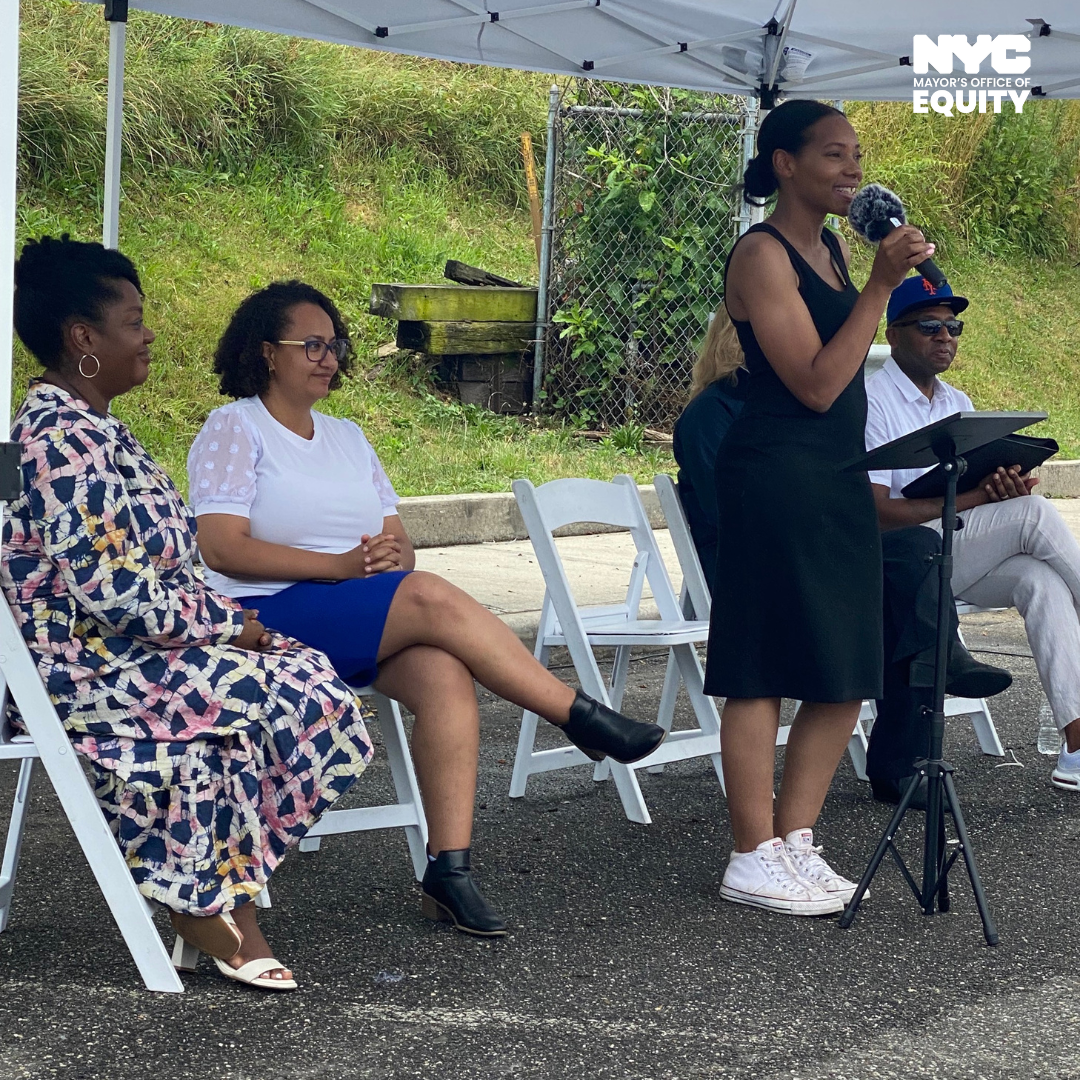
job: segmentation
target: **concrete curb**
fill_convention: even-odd
[[[513,495],[508,492],[409,497],[403,498],[399,507],[400,516],[416,548],[430,548],[528,539],[527,534]],[[1039,492],[1049,498],[1080,498],[1080,460],[1049,461],[1035,472],[1040,478]],[[638,485],[651,523],[656,528],[666,527],[653,485]],[[557,532],[558,536],[585,535],[623,530],[582,521]]]
[[[1039,489],[1046,498],[1080,498],[1080,460],[1050,460],[1034,472],[1040,479]]]
[[[419,549],[528,539],[528,535],[512,493],[476,493],[471,494],[404,497],[398,507],[401,519],[415,547]],[[650,522],[654,528],[664,528],[665,523],[653,485],[638,485]],[[624,530],[595,523],[581,522],[566,527],[556,532],[556,536],[586,535]]]

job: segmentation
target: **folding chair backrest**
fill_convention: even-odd
[[[633,540],[662,619],[682,619],[682,614],[636,484],[631,476],[619,475],[611,482],[582,479],[567,479],[551,481],[536,488],[527,480],[516,481],[511,485],[546,579],[559,584],[572,603],[573,596],[554,541],[554,531],[567,525],[580,522],[594,522],[628,529]],[[549,583],[553,601],[557,598]],[[561,622],[564,615],[556,608]]]
[[[554,531],[567,525],[586,521],[630,529],[640,521],[637,509],[624,487],[597,480],[571,478],[551,481],[536,488],[528,480],[517,480],[512,486],[517,497],[519,487],[528,487],[534,494],[536,506],[543,519],[543,528],[547,531]]]
[[[634,619],[641,585],[639,573],[642,564],[662,620],[682,620],[681,611],[633,478],[621,475],[611,483],[580,479],[555,480],[536,488],[528,479],[513,482],[513,490],[546,584],[545,611],[553,610],[586,693],[607,702],[607,693],[586,635],[586,629],[552,533],[567,524],[586,521],[628,528],[638,551],[628,593],[624,618]],[[540,633],[544,635],[546,619],[542,619]],[[619,617],[612,611],[610,619]]]
[[[675,480],[668,473],[655,475],[654,485],[683,576],[684,586],[690,601],[694,618],[708,622],[711,611],[711,593],[689,527]]]

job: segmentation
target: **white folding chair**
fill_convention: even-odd
[[[993,722],[987,700],[958,697],[947,697],[945,703],[945,715],[947,719],[966,715],[971,721],[982,752],[987,755],[1002,757],[1005,752]],[[877,717],[876,703],[871,700],[865,700],[860,711],[860,720],[868,733]],[[984,608],[957,601],[956,608],[958,615],[974,614],[1005,610],[1001,608]],[[959,639],[964,642],[962,631]]]
[[[0,758],[20,760],[21,764],[0,874],[0,931],[7,926],[19,859],[34,762],[40,760],[148,990],[181,993],[184,988],[152,920],[150,903],[140,894],[53,705],[7,603],[0,601],[0,674],[3,680],[3,704],[9,692],[17,705],[29,734],[14,735],[6,721],[0,721]]]
[[[707,639],[707,621],[684,619],[633,478],[619,475],[612,483],[581,479],[555,480],[536,488],[527,480],[514,481],[513,490],[547,587],[534,654],[546,667],[553,647],[566,646],[584,692],[617,710],[622,703],[632,646],[659,646],[669,649],[700,727],[673,732],[653,754],[629,766],[607,761],[594,763],[574,746],[534,751],[538,714],[524,712],[510,787],[510,797],[523,797],[529,775],[584,764],[594,765],[595,779],[614,778],[627,818],[647,825],[651,820],[635,774],[637,770],[672,761],[704,756],[710,758],[722,787],[723,777],[720,756],[719,721],[714,702],[702,692],[703,674],[694,645]],[[629,528],[636,550],[625,601],[622,605],[578,608],[552,535],[556,529],[579,520]],[[594,647],[615,647],[615,658],[609,683],[602,677],[593,651]],[[641,619],[639,609],[643,587],[647,580],[659,611],[660,619]]]
[[[654,476],[654,485],[683,576],[682,611],[687,618],[698,618],[708,621],[711,614],[711,599],[710,592],[689,527],[674,478],[663,472]],[[860,780],[867,780],[866,761],[867,741],[861,713],[848,744],[848,750],[855,773]],[[677,669],[669,660],[661,701],[659,722],[666,726],[670,725],[680,681]],[[790,725],[782,725],[777,732],[777,746],[786,746],[790,733]]]
[[[0,872],[0,933],[7,929],[20,856],[35,759],[41,762],[148,990],[183,993],[183,985],[174,966],[193,966],[198,952],[178,939],[171,960],[153,922],[151,904],[140,894],[53,705],[7,604],[0,600],[0,760],[19,760],[20,767]],[[422,878],[426,862],[427,825],[398,704],[369,687],[356,692],[375,701],[398,802],[391,805],[328,811],[301,842],[301,850],[317,850],[323,836],[345,832],[398,827],[405,829],[416,879]],[[28,734],[15,734],[6,718],[6,704],[9,693],[17,705]],[[268,888],[255,898],[260,907],[270,907]]]
[[[318,851],[323,837],[353,832],[395,828],[404,828],[416,879],[422,880],[427,864],[426,852],[428,832],[422,801],[398,703],[369,686],[356,691],[356,696],[371,699],[375,707],[398,802],[378,806],[331,810],[324,814],[300,842],[300,851]]]
[[[325,836],[380,829],[404,828],[416,879],[421,881],[427,865],[426,851],[428,834],[426,819],[398,703],[370,686],[354,691],[357,697],[370,699],[374,702],[397,798],[397,803],[326,811],[300,842],[299,847],[302,852],[318,851]],[[200,950],[176,935],[172,953],[172,963],[180,970],[195,970]],[[268,886],[255,896],[256,905],[268,909],[271,905]]]

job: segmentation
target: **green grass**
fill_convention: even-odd
[[[130,23],[121,246],[143,273],[150,323],[159,333],[148,385],[116,402],[116,410],[186,491],[186,450],[209,410],[222,403],[210,370],[213,347],[233,309],[248,292],[273,280],[301,276],[336,298],[352,328],[360,354],[356,374],[326,405],[363,425],[402,495],[505,490],[516,476],[541,481],[568,475],[608,478],[622,471],[644,480],[673,466],[669,451],[644,447],[636,431],[622,431],[600,444],[581,440],[565,425],[502,418],[440,399],[415,359],[377,357],[377,347],[393,339],[394,323],[366,315],[372,282],[440,280],[444,261],[451,256],[521,280],[536,281],[518,138],[530,129],[541,159],[548,79],[539,75],[449,65],[134,13]],[[1065,456],[1080,457],[1080,389],[1075,303],[1078,294],[1076,181],[1080,110],[1076,103],[1032,103],[1022,125],[1008,116],[941,123],[891,104],[854,106],[850,112],[868,150],[868,178],[896,185],[942,246],[950,279],[972,302],[953,379],[982,407],[1046,408]],[[65,0],[23,0],[18,229],[21,237],[66,231],[83,240],[100,236],[107,33],[99,7]],[[34,367],[21,351],[16,356],[16,400]],[[856,281],[869,270],[867,253],[857,252]]]
[[[505,490],[519,475],[541,482],[563,475],[602,477],[629,470],[643,480],[672,462],[662,449],[629,455],[577,439],[570,428],[502,418],[440,399],[431,392],[423,365],[376,358],[377,346],[393,340],[395,323],[365,315],[372,280],[439,280],[445,258],[453,256],[509,275],[528,277],[535,258],[526,215],[513,209],[492,217],[490,201],[464,198],[447,183],[430,176],[422,186],[395,183],[390,163],[383,181],[352,192],[326,184],[314,188],[293,177],[235,187],[194,174],[147,191],[129,191],[121,221],[122,247],[139,266],[147,293],[147,321],[158,333],[149,383],[115,402],[115,410],[186,491],[185,453],[209,410],[222,403],[211,368],[213,345],[238,302],[252,289],[281,278],[303,277],[336,297],[355,332],[360,361],[356,373],[327,403],[327,411],[355,419],[365,430],[402,495]],[[94,212],[52,196],[46,199],[22,198],[19,224],[26,235],[69,230],[75,235],[93,236]],[[16,397],[37,366],[20,350],[16,362]]]
[[[186,451],[209,410],[222,403],[210,368],[214,345],[236,305],[252,290],[280,278],[300,277],[323,289],[338,302],[354,334],[359,356],[356,374],[325,406],[362,424],[402,495],[507,490],[511,479],[525,475],[537,482],[569,474],[603,478],[629,470],[643,480],[672,463],[664,449],[628,454],[578,439],[568,427],[495,417],[438,398],[421,366],[377,359],[376,350],[393,339],[396,323],[366,315],[372,282],[440,280],[445,259],[453,257],[526,282],[537,278],[518,139],[524,129],[542,144],[548,79],[526,73],[466,68],[133,13],[129,32],[121,248],[139,266],[148,298],[148,322],[158,333],[149,383],[114,403],[116,411],[186,491]],[[68,231],[80,239],[99,237],[107,34],[98,9],[64,0],[29,0],[24,4],[18,229],[21,237]],[[16,355],[15,399],[36,367],[20,349]]]

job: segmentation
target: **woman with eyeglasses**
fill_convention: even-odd
[[[475,935],[505,935],[506,923],[479,892],[469,867],[479,739],[479,714],[473,679],[502,697],[549,720],[591,758],[631,762],[650,754],[665,736],[661,728],[624,717],[558,680],[535,660],[506,625],[460,589],[433,574],[415,571],[413,548],[397,513],[398,498],[371,445],[355,423],[315,410],[348,372],[353,354],[348,332],[334,303],[312,286],[295,281],[272,284],[242,302],[219,342],[214,361],[222,393],[237,400],[210,413],[188,457],[190,495],[197,518],[200,554],[214,588],[255,608],[266,625],[324,651],[341,677],[356,687],[372,684],[414,712],[412,748],[429,828],[429,864],[422,883],[424,914]]]
[[[147,381],[155,333],[144,323],[141,281],[130,259],[99,244],[71,241],[66,237],[27,242],[15,267],[14,323],[21,340],[43,367],[17,411],[10,438],[22,445],[23,492],[5,514],[1,579],[4,593],[75,750],[88,762],[99,801],[141,893],[168,908],[176,933],[215,959],[223,975],[263,990],[295,990],[292,972],[274,957],[256,922],[255,898],[286,853],[362,772],[373,751],[354,695],[319,652],[266,630],[253,611],[206,586],[193,564],[195,520],[169,478],[110,409],[114,400]]]
[[[719,538],[705,688],[726,699],[720,737],[734,845],[720,890],[725,899],[787,914],[812,915],[839,911],[856,887],[827,864],[812,834],[829,785],[855,725],[862,699],[880,696],[882,677],[882,555],[874,503],[866,474],[842,472],[843,463],[862,454],[867,409],[862,368],[893,287],[933,249],[910,225],[895,229],[878,247],[868,282],[861,293],[849,277],[847,247],[824,223],[830,215],[846,216],[862,177],[858,136],[842,113],[819,101],[791,100],[770,111],[760,127],[756,154],[744,174],[744,195],[761,206],[775,196],[775,208],[765,221],[750,228],[733,247],[725,271],[725,303],[751,371],[747,399],[721,445],[715,464]],[[775,744],[782,698],[803,701],[792,725],[779,792],[774,801]]]

